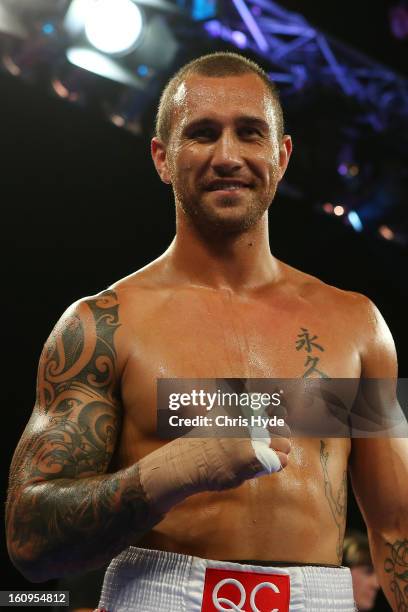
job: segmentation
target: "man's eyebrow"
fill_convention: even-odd
[[[249,116],[245,115],[238,118],[237,117],[237,122],[240,123],[248,124],[259,127],[263,129],[268,130],[269,128],[269,124],[265,120],[260,118],[256,116]]]
[[[269,124],[264,120],[256,116],[244,115],[236,117],[235,122],[239,125],[251,125],[259,128],[265,130],[269,130]],[[184,131],[189,131],[195,129],[199,127],[216,125],[219,122],[214,118],[208,117],[204,117],[199,119],[191,121],[191,122],[185,125]]]
[[[198,127],[210,125],[212,125],[217,122],[210,118],[202,118],[200,119],[194,120],[188,123],[184,126],[184,131],[193,129]]]

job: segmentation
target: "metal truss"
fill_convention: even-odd
[[[270,78],[280,83],[283,91],[288,93],[297,92],[307,87],[317,85],[335,88],[347,96],[355,97],[365,110],[365,119],[378,131],[388,128],[398,119],[404,122],[408,120],[408,80],[386,67],[315,29],[302,15],[286,10],[272,0],[220,0],[218,19],[207,20],[203,26],[208,35],[228,41],[241,50],[248,49],[266,60],[271,65]]]

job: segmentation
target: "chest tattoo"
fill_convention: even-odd
[[[315,342],[318,340],[318,336],[311,333],[308,328],[301,327],[300,332],[297,336],[296,345],[296,350],[306,353],[303,368],[305,368],[302,377],[305,378],[315,375],[322,378],[329,378],[329,376],[322,370],[320,365],[321,355],[325,350],[321,343]]]

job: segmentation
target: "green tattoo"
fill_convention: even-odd
[[[329,452],[326,449],[326,444],[322,439],[320,442],[320,461],[322,466],[324,478],[324,489],[326,498],[328,501],[331,512],[338,530],[338,540],[336,549],[336,553],[340,564],[342,560],[342,550],[347,508],[347,471],[344,471],[341,483],[336,495],[331,482],[328,469]]]
[[[396,608],[397,612],[408,612],[408,539],[397,540],[392,544],[387,542],[386,545],[389,549],[389,556],[385,559],[384,566],[385,572],[390,575],[390,589],[394,595],[396,603]]]
[[[117,297],[113,291],[108,291],[68,311],[58,324],[45,346],[39,366],[37,402],[33,418],[23,435],[12,462],[7,508],[7,528],[10,553],[22,571],[41,579],[82,571],[101,566],[129,544],[130,539],[137,539],[159,521],[157,517],[152,517],[148,502],[142,488],[137,464],[113,474],[106,474],[113,455],[121,424],[121,405],[119,397],[114,333],[119,326]]]

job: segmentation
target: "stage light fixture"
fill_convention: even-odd
[[[160,71],[167,70],[174,60],[180,46],[175,35],[167,22],[167,16],[177,17],[181,15],[180,10],[164,0],[141,0],[143,11],[134,0],[72,0],[64,18],[64,27],[67,37],[66,57],[71,64],[118,83],[143,91],[152,86],[152,82]]]
[[[5,4],[0,4],[0,33],[7,34],[20,39],[24,39],[27,37],[28,33],[26,28],[22,21],[15,11],[14,11]]]
[[[100,0],[92,5],[87,12],[84,25],[85,33],[88,40],[95,48],[104,53],[112,55],[127,53],[134,49],[137,42],[140,38],[143,26],[142,13],[138,6],[131,0]]]
[[[66,53],[68,61],[72,64],[89,72],[96,74],[125,85],[132,86],[136,86],[140,83],[140,79],[129,70],[113,59],[95,50],[82,47],[74,47],[68,49]]]

